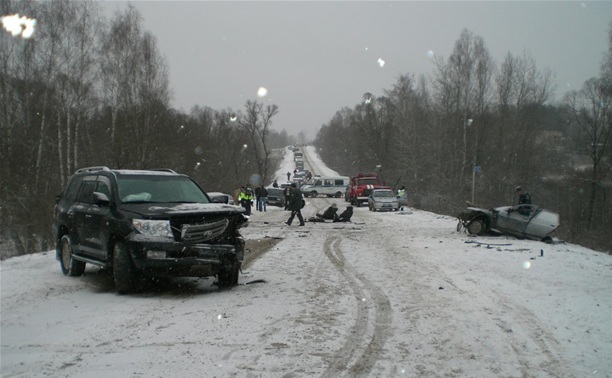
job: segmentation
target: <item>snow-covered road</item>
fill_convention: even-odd
[[[274,247],[246,266],[240,282],[265,281],[222,291],[215,289],[212,279],[177,279],[135,295],[120,296],[115,293],[111,276],[91,266],[81,278],[64,277],[52,252],[12,258],[1,263],[1,377],[179,377],[393,377],[397,376],[518,377],[612,377],[612,256],[573,245],[552,245],[509,238],[480,237],[476,240],[501,246],[466,243],[475,239],[455,230],[456,219],[413,209],[402,212],[372,213],[366,207],[356,208],[352,223],[307,223],[306,227],[287,226],[283,223],[290,213],[270,206],[267,212],[254,212],[245,234],[252,246],[269,243]],[[335,201],[341,209],[347,204],[341,199],[309,198],[303,212],[306,218]],[[310,164],[322,174],[330,174],[310,147],[305,150]],[[277,174],[280,179],[292,167],[289,154]]]

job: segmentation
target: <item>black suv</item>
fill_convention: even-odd
[[[242,207],[214,203],[191,178],[168,169],[158,170],[115,170],[104,167],[92,167],[78,170],[70,179],[65,190],[57,196],[54,212],[53,233],[56,239],[56,256],[65,275],[78,277],[84,273],[86,263],[112,269],[116,288],[120,294],[134,292],[141,274],[161,277],[202,277],[217,276],[217,286],[224,288],[236,286],[244,255],[245,243],[238,230],[249,223]]]

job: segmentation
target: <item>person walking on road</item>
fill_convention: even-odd
[[[295,216],[297,215],[297,217],[300,222],[299,226],[305,226],[304,220],[301,213],[301,209],[303,206],[303,197],[301,191],[297,187],[296,183],[291,183],[291,192],[289,200],[289,210],[291,210],[291,214],[289,218],[286,223],[286,224],[290,226]]]

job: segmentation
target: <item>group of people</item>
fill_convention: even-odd
[[[285,189],[288,197],[286,209],[291,211],[290,216],[286,223],[287,225],[291,225],[295,217],[297,217],[299,221],[299,226],[304,226],[305,224],[301,210],[306,205],[301,190],[298,188],[296,183],[290,183],[292,184]],[[347,206],[347,209],[339,215],[337,213],[338,209],[336,204],[332,204],[323,214],[316,213],[316,217],[309,218],[309,221],[319,222],[324,221],[327,219],[333,222],[349,222],[353,214],[353,206]]]
[[[342,214],[337,215],[338,209],[335,203],[329,207],[322,213],[316,213],[316,217],[310,218],[309,221],[316,222],[323,222],[326,220],[332,220],[332,222],[350,222],[351,218],[353,214],[353,206],[347,206],[346,210],[341,213]]]
[[[268,192],[264,185],[262,184],[253,190],[249,183],[248,185],[240,187],[240,192],[238,196],[238,201],[241,206],[245,209],[245,215],[250,216],[252,206],[255,201],[257,211],[267,212],[267,200]]]

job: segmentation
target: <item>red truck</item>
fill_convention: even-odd
[[[381,177],[376,173],[362,173],[360,172],[351,178],[346,193],[345,200],[358,207],[360,207],[362,203],[366,203],[368,201],[368,197],[372,190],[377,189],[391,189]]]

